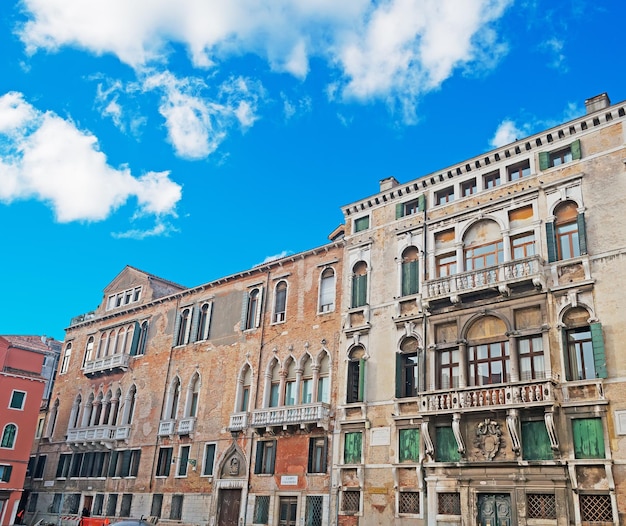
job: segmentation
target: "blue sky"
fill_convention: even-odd
[[[277,255],[299,252],[328,242],[327,235],[342,222],[341,206],[377,192],[379,180],[392,175],[403,183],[584,113],[584,99],[606,91],[614,103],[625,99],[626,50],[619,26],[626,18],[626,5],[623,1],[393,0],[370,2],[363,0],[89,0],[7,0],[0,3],[0,211],[4,252],[0,265],[2,289],[0,334],[44,334],[62,339],[71,317],[96,308],[106,285],[128,264],[189,287],[251,267]]]

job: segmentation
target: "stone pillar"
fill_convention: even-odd
[[[516,382],[520,381],[519,360],[519,355],[518,351],[517,340],[513,333],[508,334],[509,353],[510,375],[510,382]]]
[[[464,340],[459,342],[459,388],[463,388],[467,387],[468,383],[468,355],[467,357],[468,349],[467,342]]]

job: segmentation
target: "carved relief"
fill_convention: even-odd
[[[488,418],[476,425],[476,432],[475,445],[487,460],[493,460],[498,453],[502,445],[502,433],[499,423]]]

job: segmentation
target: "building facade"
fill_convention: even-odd
[[[25,518],[74,524],[85,508],[94,517],[151,517],[153,521],[219,525],[285,522],[318,525],[330,523],[330,467],[337,360],[340,332],[340,299],[343,249],[341,240],[319,248],[261,265],[248,271],[193,288],[185,288],[128,266],[106,288],[99,309],[75,318],[67,330],[46,426],[33,461],[39,467],[29,480],[30,497]]]
[[[40,411],[45,408],[45,393],[47,386],[51,384],[53,368],[46,369],[61,343],[45,337],[4,335],[0,337],[0,526],[14,524],[23,495],[23,490],[29,464],[32,440],[36,433]],[[50,377],[44,377],[49,371]]]
[[[623,523],[626,510],[626,359],[618,346],[626,337],[619,280],[626,269],[626,238],[617,218],[626,207],[626,102],[612,105],[605,94],[588,100],[584,116],[402,185],[392,177],[380,181],[380,192],[343,207],[345,223],[331,235],[332,243],[193,288],[185,288],[128,267],[108,286],[99,309],[73,320],[67,332],[43,440],[37,444],[37,464],[45,467],[30,480],[29,518],[75,517],[85,507],[96,517],[150,516],[163,522],[209,525],[328,526],[389,524],[515,526]]]

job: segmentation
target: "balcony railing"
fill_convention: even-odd
[[[509,285],[525,281],[532,281],[535,286],[539,286],[543,280],[543,271],[542,260],[538,255],[529,258],[521,259],[477,270],[465,272],[428,281],[426,285],[426,299],[441,299],[449,296],[455,298],[461,295],[487,289],[499,288],[501,292],[506,292]]]
[[[116,426],[110,425],[103,425],[101,426],[93,426],[82,428],[76,428],[68,430],[67,438],[66,442],[71,443],[107,442],[113,442],[116,438]]]
[[[164,436],[173,435],[175,427],[176,421],[174,420],[168,420],[164,421],[161,421],[159,425],[158,432],[158,436]]]
[[[126,425],[127,426],[120,426],[116,428],[115,435],[115,439],[118,440],[124,440],[129,438],[130,436],[130,426]]]
[[[249,421],[249,413],[245,412],[240,413],[235,413],[230,415],[230,419],[228,429],[230,431],[240,431],[248,427]]]
[[[442,390],[425,394],[418,396],[418,406],[421,413],[439,414],[444,413],[479,411],[497,408],[512,408],[541,405],[549,405],[555,402],[555,392],[553,380],[540,379],[511,384],[492,386],[482,386]]]
[[[298,425],[299,426],[304,426],[308,424],[314,424],[320,427],[327,428],[330,416],[330,408],[328,404],[321,403],[275,407],[256,410],[251,413],[251,426],[257,428],[266,427]]]
[[[115,354],[115,355],[99,358],[86,362],[83,369],[85,375],[90,376],[117,369],[126,371],[128,369],[129,359],[129,355],[125,354]]]
[[[195,424],[196,418],[194,417],[185,417],[179,421],[178,426],[178,435],[187,435],[193,432],[195,428]]]

